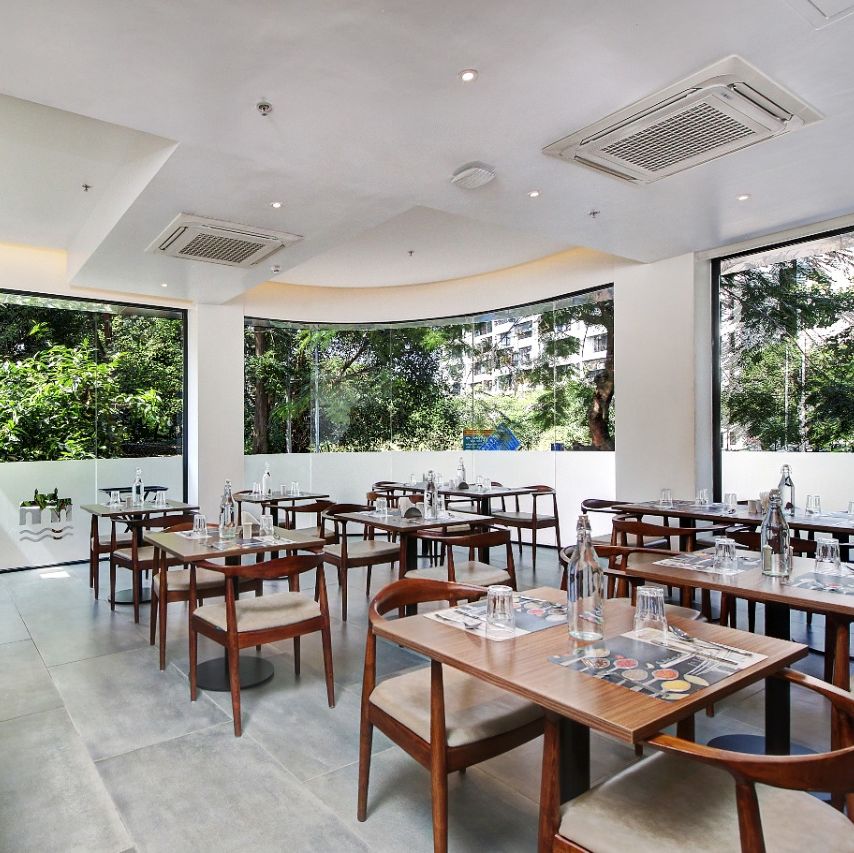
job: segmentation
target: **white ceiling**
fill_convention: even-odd
[[[0,59],[0,91],[62,112],[6,100],[0,106],[0,240],[70,248],[74,284],[162,295],[161,282],[169,282],[170,294],[221,301],[271,277],[269,264],[282,266],[278,280],[339,287],[423,282],[487,271],[578,244],[638,260],[654,260],[851,212],[854,172],[848,165],[854,129],[854,63],[849,62],[854,15],[817,29],[795,0],[645,0],[536,0],[523,6],[508,0],[361,0],[316,0],[312,4],[266,0],[117,3],[0,0],[5,36]],[[732,52],[740,55],[826,115],[818,124],[648,186],[633,187],[540,154],[543,146]],[[145,246],[181,211],[304,235],[305,240],[248,271],[145,255]],[[458,165],[480,159],[496,167],[497,179],[480,190],[465,192],[447,181]],[[456,72],[471,66],[481,71],[476,83],[461,84]],[[273,115],[261,119],[253,106],[263,97],[274,103]],[[76,193],[85,180],[95,188],[88,194]]]

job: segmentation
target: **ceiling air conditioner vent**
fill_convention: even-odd
[[[544,153],[586,166],[630,182],[649,183],[821,119],[820,114],[738,57],[731,56],[664,90],[638,102],[546,147]]]
[[[282,232],[252,229],[238,224],[193,216],[188,214],[179,214],[169,225],[148,247],[147,251],[167,256],[227,265],[237,267],[249,267],[278,250],[302,239],[300,236]]]

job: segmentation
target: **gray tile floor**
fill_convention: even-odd
[[[329,572],[337,705],[332,711],[326,705],[320,642],[314,637],[302,640],[302,675],[294,677],[291,642],[266,647],[261,653],[275,664],[276,676],[266,686],[243,692],[243,738],[233,738],[229,694],[203,693],[195,704],[188,701],[186,608],[179,604],[170,606],[168,667],[160,673],[155,649],[148,645],[148,612],[137,627],[128,609],[92,601],[85,565],[0,575],[0,851],[230,851],[399,850],[404,844],[411,853],[432,850],[428,773],[382,736],[375,736],[368,820],[362,825],[355,820],[359,702],[366,619],[363,573],[351,573],[349,623],[338,620],[339,597],[333,574]],[[451,779],[450,848],[454,851],[534,851],[542,742],[536,741]],[[714,718],[698,716],[698,740],[726,732],[760,732],[764,720],[763,687],[757,686],[718,706]],[[793,735],[814,749],[827,747],[830,715],[812,696],[793,695]],[[637,759],[631,749],[595,736],[592,753],[594,779],[605,778]],[[557,583],[556,553],[541,549],[534,578],[527,549],[518,571],[520,588]],[[422,665],[421,658],[380,642],[379,669],[383,675]],[[794,635],[820,645],[824,627],[818,618],[807,636],[803,614],[793,614]],[[201,638],[200,660],[219,655],[220,650]],[[812,654],[803,667],[819,675],[822,658]],[[375,568],[374,588],[391,578],[388,570]]]

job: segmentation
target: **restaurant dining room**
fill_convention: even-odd
[[[536,0],[523,6],[503,0],[121,3],[0,0],[4,48],[0,52],[0,853],[257,853],[279,851],[677,853],[854,851],[854,710],[851,627],[854,616],[854,80],[852,0]]]

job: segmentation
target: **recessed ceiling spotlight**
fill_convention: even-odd
[[[282,207],[282,202],[278,201],[274,201],[270,203],[270,206],[275,209],[278,209]]]
[[[528,192],[527,195],[531,198],[538,198],[540,195],[540,191],[535,189]]]
[[[458,75],[459,79],[463,82],[472,82],[476,80],[478,76],[478,71],[475,69],[465,69],[460,71]]]
[[[164,282],[160,284],[162,288],[166,288],[168,287],[168,283]]]
[[[752,196],[749,194],[741,194],[737,196],[737,200],[741,202],[749,200]]]

